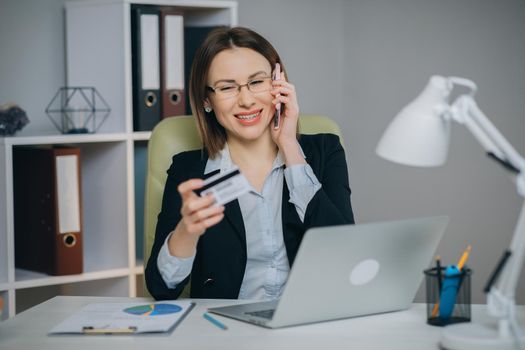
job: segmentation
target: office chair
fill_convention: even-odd
[[[146,266],[154,240],[157,217],[161,209],[162,197],[167,176],[166,172],[170,166],[173,155],[185,151],[198,149],[202,148],[202,142],[198,133],[196,124],[193,116],[179,116],[164,119],[153,129],[148,145],[148,154],[144,205],[145,209],[144,218],[144,266]],[[342,134],[338,125],[328,117],[316,115],[301,115],[299,121],[299,131],[304,134],[331,133],[339,136],[342,145],[344,145]],[[189,283],[180,297],[189,297]],[[149,294],[145,284],[145,294]]]

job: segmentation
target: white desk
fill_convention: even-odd
[[[231,304],[237,302],[230,300],[196,300],[196,306],[172,333],[157,335],[113,335],[107,336],[69,335],[47,336],[48,331],[84,305],[95,302],[119,302],[142,301],[151,302],[151,299],[141,298],[81,297],[70,297],[58,296],[17,315],[13,318],[0,323],[0,349],[36,349],[41,350],[80,349],[98,350],[109,349],[143,350],[180,349],[222,349],[226,350],[243,349],[273,350],[278,349],[298,349],[302,350],[315,349],[335,350],[340,349],[399,349],[410,350],[437,349],[441,328],[426,325],[426,310],[424,304],[414,304],[409,310],[378,315],[272,330],[217,316],[222,321],[230,328],[226,331],[219,329],[201,316],[207,307]],[[486,319],[483,305],[474,305],[472,311],[473,319],[480,320]],[[520,316],[525,316],[525,306],[519,306]]]

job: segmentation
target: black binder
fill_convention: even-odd
[[[131,12],[132,75],[133,85],[133,122],[135,131],[150,131],[161,120],[161,109],[162,99],[160,87],[160,11],[158,7],[145,5],[131,5]]]
[[[81,191],[80,168],[80,149],[74,148],[13,147],[13,170],[15,245],[15,267],[46,273],[52,275],[65,275],[83,273],[83,267]]]
[[[189,79],[191,71],[191,68],[195,54],[197,50],[205,40],[207,36],[213,29],[217,28],[217,26],[206,26],[204,27],[185,27],[184,30],[184,52],[185,74],[185,86],[189,88]],[[189,94],[186,94],[186,115],[192,115],[191,107],[189,99]]]

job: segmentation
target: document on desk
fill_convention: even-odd
[[[82,308],[49,331],[49,334],[129,334],[163,332],[167,332],[173,329],[178,325],[194,306],[195,304],[189,301],[165,301],[156,303],[93,303],[87,305]]]

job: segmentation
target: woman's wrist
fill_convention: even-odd
[[[168,248],[171,255],[181,258],[185,258],[193,256],[194,252],[195,252],[199,236],[193,235],[187,232],[180,221],[172,233],[168,241]]]
[[[283,142],[278,146],[284,158],[286,166],[290,166],[298,164],[307,164],[302,153],[298,142],[294,139],[295,140],[291,140]]]

